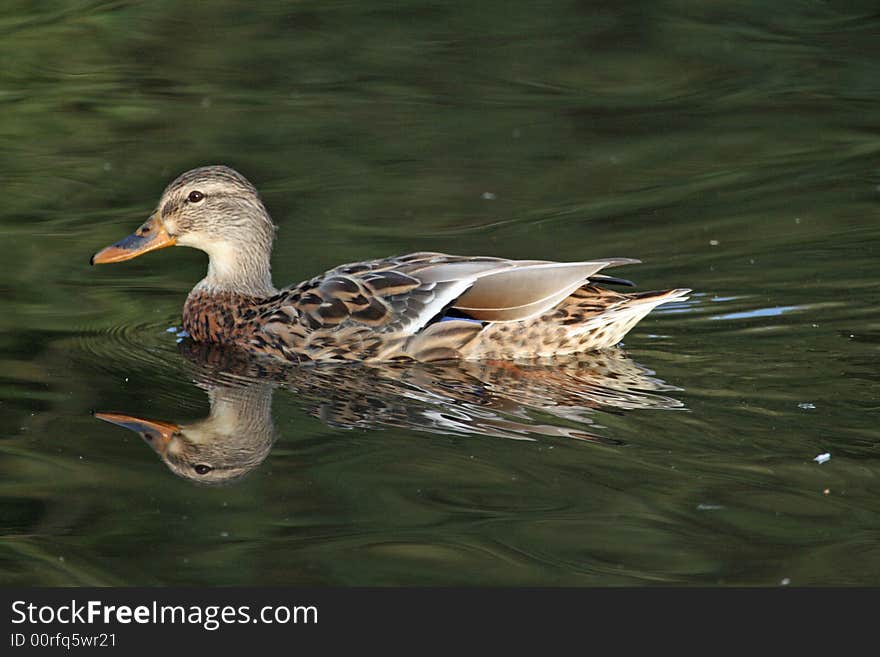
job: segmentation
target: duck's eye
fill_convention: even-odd
[[[213,469],[212,467],[204,464],[198,464],[194,466],[195,472],[200,475],[204,475],[212,471]]]
[[[203,200],[205,196],[202,192],[198,191],[193,191],[188,194],[187,200],[192,203],[197,203]]]

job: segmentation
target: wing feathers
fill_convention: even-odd
[[[484,322],[509,322],[529,319],[554,308],[604,268],[639,262],[628,258],[610,258],[570,263],[445,255],[437,253],[417,253],[398,257],[344,265],[282,293],[283,308],[290,310],[273,321],[271,333],[275,338],[303,344],[317,354],[322,350],[347,349],[340,357],[350,356],[351,344],[357,344],[366,353],[377,354],[383,350],[373,344],[395,344],[419,360],[447,357],[456,353],[482,330]],[[434,321],[450,307],[478,321]],[[363,339],[364,330],[377,338],[368,345]]]
[[[588,278],[614,261],[603,260],[577,263],[542,263],[510,266],[500,271],[491,271],[476,279],[472,287],[457,299],[453,307],[476,319],[487,321],[516,321],[530,318],[552,308],[575,290],[587,282]]]

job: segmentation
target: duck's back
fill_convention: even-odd
[[[638,262],[621,258],[572,263],[506,260],[501,258],[456,256],[438,253],[415,253],[397,257],[343,265],[268,298],[241,303],[223,312],[224,332],[249,349],[296,361],[385,361],[398,359],[431,360],[463,358],[512,358],[560,355],[612,346],[656,305],[684,297],[688,290],[623,295],[596,284],[611,279],[598,273],[602,268]],[[205,335],[209,341],[223,341],[223,335]],[[206,307],[208,300],[187,305]]]

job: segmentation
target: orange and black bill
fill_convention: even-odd
[[[96,412],[94,417],[127,429],[136,432],[158,452],[163,453],[174,435],[180,431],[179,425],[167,422],[144,419],[133,416],[117,413],[108,413]]]
[[[154,215],[132,234],[94,254],[90,261],[91,265],[120,262],[134,258],[148,252],[172,246],[176,243],[176,238],[168,233],[160,220]]]

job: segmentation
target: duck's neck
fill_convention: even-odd
[[[204,421],[203,425],[212,427],[212,433],[227,436],[231,439],[257,439],[261,437],[271,440],[273,429],[271,409],[273,387],[269,384],[263,383],[257,383],[244,387],[231,387],[221,386],[209,391],[211,407],[210,417]]]
[[[204,293],[230,293],[257,298],[272,296],[276,291],[272,282],[270,259],[271,249],[258,244],[246,245],[218,242],[203,248],[209,255],[208,275],[192,290]]]
[[[230,246],[221,242],[199,246],[210,256],[208,275],[195,286],[189,295],[183,309],[183,327],[196,342],[209,342],[227,344],[246,342],[254,333],[254,326],[243,317],[245,313],[266,298],[276,294],[271,278],[270,260],[271,244],[263,248],[259,244]]]

